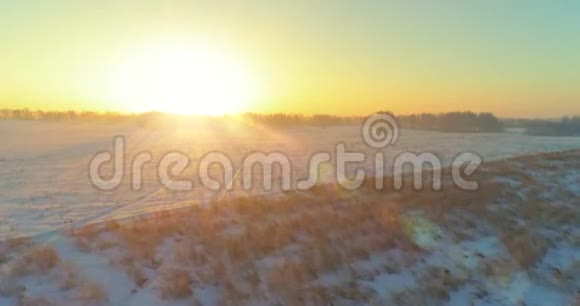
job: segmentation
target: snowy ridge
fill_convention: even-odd
[[[574,305],[578,303],[580,282],[580,202],[577,192],[580,181],[580,150],[518,157],[484,164],[474,176],[481,184],[477,192],[462,191],[445,182],[443,192],[411,190],[378,192],[371,189],[347,192],[331,184],[319,186],[308,192],[286,194],[274,197],[229,197],[213,205],[184,207],[173,210],[162,210],[119,222],[111,219],[65,231],[49,242],[24,239],[9,239],[0,243],[2,270],[0,285],[0,305],[364,305]]]

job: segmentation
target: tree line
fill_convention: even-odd
[[[0,120],[6,120],[10,119],[17,120],[73,120],[77,119],[88,120],[105,120],[110,121],[132,119],[139,115],[127,114],[115,112],[103,112],[81,111],[53,111],[31,110],[25,108],[23,109],[0,109]]]
[[[110,112],[70,111],[34,111],[27,109],[0,109],[0,119],[37,120],[68,120],[99,121],[130,121],[142,126],[154,127],[159,126],[159,122],[170,123],[174,121],[185,122],[189,120],[203,120],[218,124],[231,116],[215,117],[172,115],[155,112],[136,114],[130,114]],[[491,113],[453,112],[436,114],[428,113],[405,115],[396,115],[388,111],[378,112],[389,114],[396,118],[401,128],[450,132],[500,132],[504,130],[504,123]],[[275,127],[310,126],[323,127],[337,125],[360,125],[367,116],[341,116],[321,114],[313,115],[282,113],[263,114],[259,113],[246,113],[238,116],[245,122]]]
[[[530,135],[543,136],[580,136],[580,116],[576,116],[570,117],[566,116],[557,121],[551,120],[532,120],[527,123],[526,133]]]
[[[503,124],[496,116],[491,113],[457,112],[452,112],[437,114],[428,113],[407,115],[396,115],[388,111],[377,112],[379,113],[388,114],[395,118],[401,128],[424,130],[431,130],[447,132],[486,132],[491,133],[502,132],[504,129]],[[281,126],[304,125],[316,126],[347,125],[361,124],[367,116],[348,116],[316,115],[308,116],[297,114],[247,114],[244,116],[254,122],[268,125]]]
[[[493,133],[502,132],[504,129],[503,123],[492,113],[476,113],[467,111],[465,112],[450,112],[437,114],[427,113],[406,115],[396,117],[399,123],[403,128],[425,130],[433,130],[447,132],[468,132],[472,133],[479,132]]]

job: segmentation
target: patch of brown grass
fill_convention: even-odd
[[[441,300],[445,300],[449,298],[449,293],[457,289],[464,284],[466,280],[463,276],[457,275],[453,275],[451,271],[445,268],[439,267],[431,267],[428,271],[424,279],[424,286],[426,291],[432,296],[436,298]]]
[[[314,305],[332,305],[335,299],[332,293],[329,289],[324,286],[318,285],[311,285],[303,292],[308,295],[309,299],[313,302]]]
[[[103,305],[107,304],[109,299],[106,291],[102,284],[86,279],[84,280],[80,282],[78,290],[78,297],[82,305]]]
[[[305,303],[303,292],[304,285],[307,284],[307,274],[302,265],[294,262],[284,261],[284,262],[273,267],[267,271],[267,275],[265,280],[270,293],[272,293],[287,305],[304,305]]]
[[[130,261],[126,261],[124,265],[125,271],[129,277],[130,278],[132,279],[136,286],[140,288],[143,287],[148,280],[146,276],[143,271],[142,267],[139,266],[135,263]]]
[[[122,227],[119,232],[120,244],[126,248],[126,253],[127,261],[140,261],[145,262],[154,267],[158,261],[157,257],[157,248],[161,241],[160,236],[148,236],[156,229],[149,228],[147,224],[140,224],[127,227]]]
[[[118,231],[121,225],[119,222],[114,219],[109,219],[105,221],[104,221],[102,225],[101,226],[102,230],[106,232],[114,232]]]
[[[193,293],[192,288],[193,280],[188,270],[177,268],[170,268],[161,272],[160,273],[160,277],[158,278],[158,282],[157,286],[161,294],[164,299],[182,299],[190,297]]]
[[[512,260],[494,259],[496,260],[490,260],[485,262],[484,270],[487,276],[494,278],[504,279],[509,279],[512,275],[518,268],[516,263]]]
[[[56,250],[50,246],[43,246],[39,247],[34,247],[15,261],[11,268],[12,276],[23,276],[31,274],[46,274],[59,264],[60,259]]]
[[[16,306],[56,306],[56,303],[55,303],[44,297],[36,297],[22,296],[20,297],[19,297],[16,303]]]
[[[524,269],[528,269],[534,266],[544,255],[550,246],[550,242],[545,238],[529,230],[523,229],[516,232],[506,233],[502,236],[502,241],[503,243],[510,253],[513,259]]]
[[[30,247],[34,245],[33,241],[29,238],[24,237],[22,238],[14,238],[0,241],[0,264],[8,262],[13,259],[14,256]]]
[[[333,288],[334,293],[335,295],[348,300],[354,303],[366,304],[375,298],[375,294],[369,289],[361,287],[356,281],[350,281],[343,285]]]
[[[101,226],[97,223],[91,223],[79,227],[79,228],[74,229],[71,233],[74,237],[79,237],[90,241],[95,240],[99,236],[102,231]]]

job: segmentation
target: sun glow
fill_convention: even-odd
[[[158,111],[183,114],[218,115],[243,112],[255,96],[254,83],[245,67],[231,57],[217,50],[189,44],[185,45],[157,47],[137,51],[119,65],[111,80],[112,96],[129,111],[141,112],[146,111]]]

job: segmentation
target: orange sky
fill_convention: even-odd
[[[26,0],[0,4],[0,38],[3,43],[0,61],[0,108],[64,109],[110,111],[181,110],[194,113],[273,112],[352,114],[361,115],[380,110],[391,110],[397,113],[440,112],[459,110],[490,111],[504,117],[548,117],[580,113],[580,20],[580,4],[573,2],[520,4],[491,1],[476,4],[436,1],[417,4],[382,1],[297,1],[285,4],[256,1],[221,3],[202,1],[189,2],[171,1],[162,4],[151,1],[82,3],[75,1],[36,2]],[[195,46],[192,50],[203,49],[227,59],[227,66],[220,60],[184,55],[177,59],[163,50],[153,57],[159,62],[175,61],[175,67],[152,66],[152,57],[140,56],[151,51],[182,45]],[[178,63],[202,61],[204,68],[196,69]],[[132,71],[122,70],[132,62]],[[216,74],[211,81],[203,76]]]

